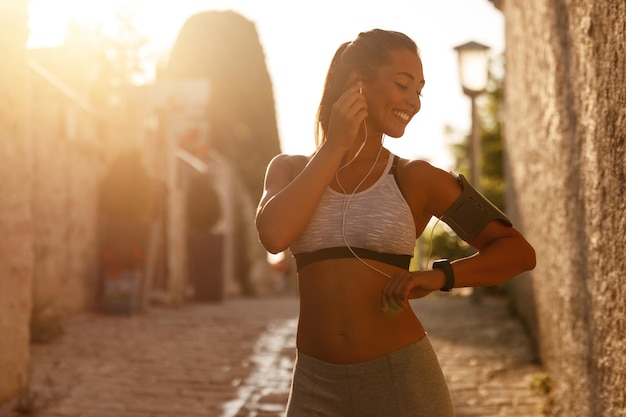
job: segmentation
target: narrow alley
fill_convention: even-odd
[[[130,317],[108,316],[84,313],[67,321],[62,336],[51,343],[32,346],[32,379],[30,396],[23,396],[21,405],[15,401],[0,407],[0,417],[23,416],[14,408],[21,407],[25,410],[34,405],[33,416],[42,417],[277,417],[282,415],[287,398],[294,356],[298,301],[294,296],[271,297],[230,299],[220,304],[188,304],[178,308],[153,308],[147,313]],[[547,397],[532,386],[542,381],[542,368],[536,364],[530,342],[520,322],[508,314],[505,299],[493,296],[485,297],[481,305],[473,305],[467,297],[442,294],[434,294],[412,303],[427,328],[449,383],[458,417],[493,417],[498,416],[541,417],[546,415]]]

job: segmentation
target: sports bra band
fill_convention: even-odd
[[[391,171],[394,177],[394,179],[398,185],[399,188],[398,172],[398,168],[399,156],[395,155],[394,156],[392,164]]]
[[[305,252],[294,254],[296,260],[297,270],[299,271],[304,267],[315,262],[327,259],[350,258],[355,258],[349,247],[332,247],[317,250],[313,252]],[[408,270],[412,256],[410,255],[383,253],[361,248],[352,248],[355,254],[360,258],[375,260],[402,268]]]

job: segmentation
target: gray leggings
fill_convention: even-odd
[[[294,368],[291,391],[285,417],[454,417],[454,411],[446,382],[435,353],[427,336],[418,342],[382,357],[362,363],[343,365],[328,363],[298,352]]]

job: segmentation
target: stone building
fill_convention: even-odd
[[[0,134],[0,191],[4,197],[0,200],[0,332],[0,402],[18,392],[28,384],[29,343],[50,340],[62,331],[61,321],[67,316],[94,306],[97,287],[97,248],[98,228],[97,221],[98,183],[105,169],[99,127],[101,116],[73,89],[41,63],[34,51],[26,51],[26,30],[16,37],[17,26],[26,26],[27,20],[25,2],[14,2],[8,10],[3,10],[1,16],[10,19],[9,30],[3,32],[0,49],[9,65],[3,65],[0,74],[1,107]]]
[[[26,77],[27,60],[25,47],[28,31],[25,1],[3,2],[0,11],[0,51],[4,61],[12,65],[0,65],[0,89],[2,96],[0,103],[0,177],[0,281],[0,366],[2,373],[0,380],[0,402],[16,394],[27,382],[27,369],[29,358],[29,323],[32,304],[33,261],[34,256],[32,214],[30,209],[32,174],[32,142],[29,138],[26,114],[26,100],[28,85]]]
[[[0,325],[0,370],[0,401],[17,392],[28,383],[28,346],[31,341],[51,337],[60,331],[59,320],[66,315],[82,310],[93,302],[97,228],[96,223],[97,182],[102,169],[97,138],[97,115],[80,97],[46,69],[26,51],[27,19],[25,2],[3,3],[2,15],[4,28],[0,45],[5,61],[12,65],[3,65],[0,74],[2,118],[0,122],[0,190],[3,196],[0,202]]]
[[[537,250],[537,266],[530,278],[515,281],[518,310],[526,319],[552,383],[553,415],[567,417],[575,416],[604,417],[626,416],[626,279],[626,81],[626,2],[610,0],[501,0],[494,2],[504,15],[506,39],[505,114],[505,142],[509,172],[508,191],[517,221]]]
[[[124,91],[124,107],[110,108],[102,103],[96,109],[89,99],[90,86],[84,75],[84,58],[57,49],[27,50],[28,27],[27,0],[0,0],[0,51],[4,60],[0,70],[0,227],[0,404],[25,391],[29,382],[29,352],[31,343],[50,340],[62,332],[62,322],[66,317],[87,310],[99,310],[102,306],[103,278],[101,263],[103,230],[113,229],[104,225],[101,207],[104,199],[101,186],[117,156],[131,149],[139,151],[141,163],[155,183],[150,199],[159,201],[147,210],[148,236],[142,257],[146,257],[139,299],[131,308],[141,310],[152,299],[171,304],[181,304],[189,298],[190,286],[187,265],[188,252],[185,240],[189,221],[185,214],[190,171],[214,170],[225,213],[220,229],[232,243],[233,213],[238,209],[246,219],[253,219],[254,208],[252,200],[232,197],[236,176],[230,162],[218,161],[215,153],[204,163],[170,140],[161,150],[156,143],[163,132],[151,132],[145,127],[148,90],[155,86]],[[225,251],[223,296],[243,293],[241,282],[234,282],[235,268],[233,246],[230,242]],[[254,265],[252,284],[262,287],[269,276],[269,265]],[[257,258],[265,259],[256,238],[247,251]],[[123,178],[113,189],[126,188],[117,185],[134,182],[135,176]]]

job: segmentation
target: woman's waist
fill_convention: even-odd
[[[380,356],[421,339],[424,335],[424,329],[409,305],[402,310],[386,312],[382,310],[382,291],[390,276],[403,269],[375,261],[370,261],[376,269],[371,268],[356,259],[335,259],[322,261],[310,265],[299,272],[300,312],[298,331],[298,347],[305,354],[333,363],[354,363]]]
[[[308,308],[307,303],[301,300],[301,311],[298,325],[297,344],[299,350],[308,355],[332,363],[357,363],[373,359],[389,353],[422,339],[425,334],[423,326],[410,307],[400,310],[383,312],[379,302],[372,306],[367,306],[349,301],[339,305],[329,302],[324,303],[322,308]]]
[[[374,261],[370,261],[374,269],[355,259],[336,259],[321,261],[311,265],[298,273],[298,283],[300,298],[300,321],[302,325],[321,332],[351,332],[357,334],[379,330],[392,329],[417,319],[410,306],[400,312],[386,312],[382,310],[382,291],[391,276],[403,269]]]

